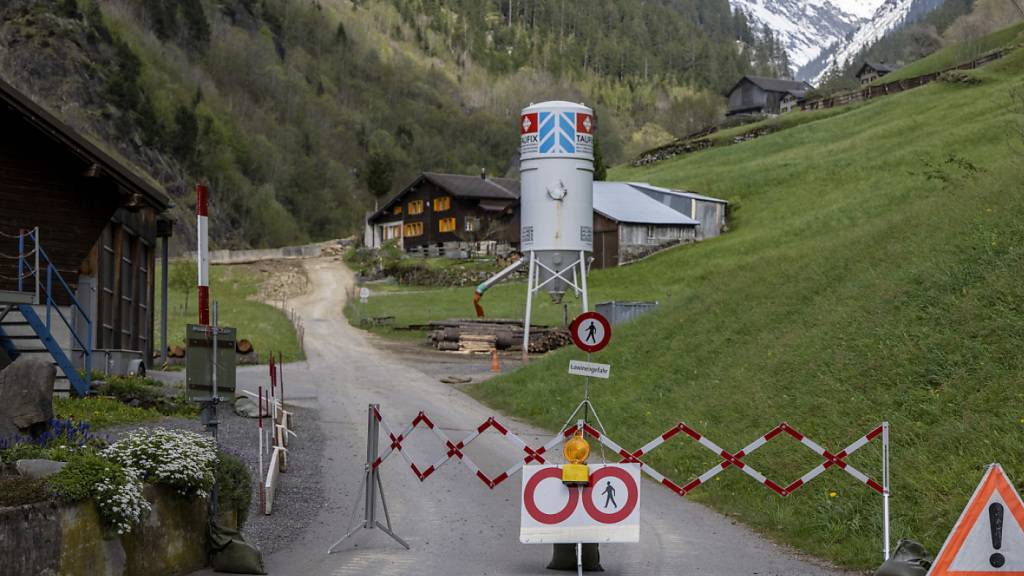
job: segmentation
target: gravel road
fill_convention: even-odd
[[[321,259],[305,261],[312,291],[288,303],[306,320],[307,361],[286,366],[288,402],[317,412],[300,425],[293,466],[311,470],[319,466],[323,500],[318,501],[314,478],[301,482],[288,481],[270,523],[278,519],[292,539],[268,544],[256,529],[253,539],[265,546],[268,572],[275,575],[405,575],[552,574],[544,569],[552,547],[519,544],[519,477],[515,477],[491,491],[457,462],[447,464],[421,484],[400,458],[389,459],[382,467],[383,484],[395,529],[412,547],[407,552],[379,531],[361,533],[329,556],[326,550],[351,527],[363,470],[368,402],[379,403],[386,418],[398,428],[424,410],[450,436],[460,437],[493,414],[529,443],[541,443],[552,434],[498,414],[424,371],[406,355],[397,354],[346,322],[341,312],[352,275],[339,261]],[[602,563],[609,575],[742,575],[817,576],[845,574],[771,542],[723,516],[648,482],[643,487],[640,544],[601,545]],[[482,469],[492,474],[507,468],[518,457],[514,446],[491,432],[481,437],[465,451]],[[416,462],[432,462],[442,453],[434,436],[417,431],[404,446]],[[265,370],[240,369],[238,385],[252,390],[265,380]],[[317,414],[321,436],[310,432]]]

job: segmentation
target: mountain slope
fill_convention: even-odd
[[[738,145],[698,153],[642,169],[615,169],[613,178],[685,188],[731,200],[733,232],[699,245],[672,250],[630,267],[593,274],[591,301],[626,299],[659,300],[659,311],[616,329],[611,345],[593,359],[614,366],[612,379],[590,389],[607,432],[627,449],[635,449],[683,419],[728,450],[735,450],[784,420],[830,449],[840,449],[883,419],[892,422],[894,538],[913,538],[937,551],[988,462],[1001,461],[1014,479],[1024,478],[1024,457],[1018,447],[1024,430],[1024,366],[1018,352],[1024,341],[1024,288],[1018,280],[1024,272],[1024,202],[1019,175],[1023,142],[1012,127],[1024,122],[1024,103],[1011,101],[1011,90],[1024,91],[1024,49],[970,74],[978,84],[939,83],[849,109],[843,114]],[[781,500],[734,469],[691,496],[802,549],[862,569],[881,564],[880,498],[836,469]],[[478,385],[476,393],[497,407],[555,428],[582,392],[578,378],[565,374],[566,361],[580,354],[565,349],[510,375]],[[776,481],[791,481],[821,461],[795,443],[778,442],[749,463]],[[684,482],[716,462],[684,439],[646,460],[657,470]],[[850,461],[871,476],[880,474],[877,446]],[[521,285],[487,297],[520,298]]]
[[[208,178],[212,191],[212,241],[223,247],[273,246],[341,236],[359,231],[365,211],[422,170],[503,173],[516,149],[515,113],[527,103],[552,98],[583,100],[597,108],[602,126],[602,150],[614,161],[657,140],[696,129],[722,110],[721,90],[752,67],[734,39],[751,34],[729,9],[728,0],[665,0],[644,4],[621,0],[597,0],[578,5],[552,0],[510,3],[503,0],[104,0],[10,0],[0,4],[0,75],[82,131],[93,135],[156,177],[177,201],[180,248],[192,232],[192,187],[197,178]]]
[[[767,26],[780,34],[791,57],[797,78],[818,82],[826,71],[837,62],[843,63],[883,37],[892,30],[911,19],[921,17],[942,4],[943,0],[731,0],[733,7],[745,11],[754,23]]]

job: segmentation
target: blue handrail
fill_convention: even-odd
[[[22,232],[19,236],[18,283],[18,291],[24,291],[24,279],[34,277],[37,297],[40,293],[41,281],[39,268],[46,266],[45,296],[46,314],[46,331],[52,331],[51,311],[55,309],[59,317],[83,351],[85,372],[84,378],[87,392],[91,383],[92,334],[93,322],[76,297],[74,293],[50,259],[40,243],[37,229]],[[63,313],[54,300],[53,283],[54,277],[58,282],[58,286],[63,288],[65,294],[86,323],[86,340],[84,343],[73,325]],[[25,238],[31,239],[34,244],[33,250],[26,253],[25,246]],[[28,257],[35,254],[35,266],[29,263]]]

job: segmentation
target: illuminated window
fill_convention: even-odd
[[[447,196],[443,197],[438,197],[433,200],[433,208],[435,212],[445,211],[450,209],[451,205],[451,198]]]
[[[441,233],[450,232],[454,232],[456,229],[456,218],[452,217],[448,218],[443,218],[438,221],[439,226],[439,230]]]
[[[400,203],[399,205],[395,206],[393,212],[394,215],[401,215],[403,211],[403,207]]]
[[[423,222],[416,222],[412,223],[405,224],[404,231],[404,235],[407,237],[412,237],[421,236],[423,233]]]
[[[424,212],[424,200],[413,200],[408,203],[408,214],[413,215],[420,214]]]

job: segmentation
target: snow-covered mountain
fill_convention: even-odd
[[[783,39],[798,78],[816,81],[835,62],[844,62],[864,49],[904,22],[913,9],[923,4],[929,9],[941,4],[941,0],[730,0],[735,9],[743,9],[757,28],[767,25]]]

